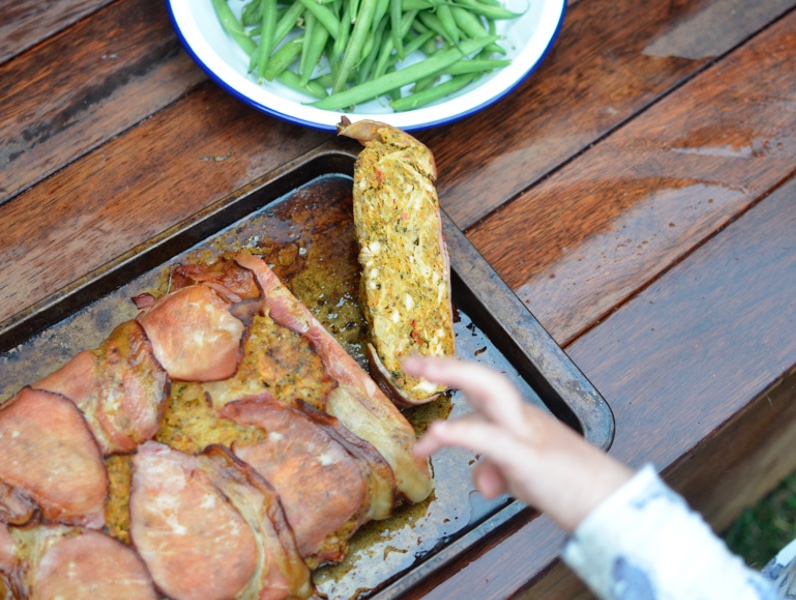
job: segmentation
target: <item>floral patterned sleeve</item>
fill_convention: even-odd
[[[689,509],[684,500],[663,483],[652,466],[647,465],[626,484],[596,508],[578,527],[566,543],[561,557],[602,600],[660,600],[696,598],[707,600],[778,600],[782,598],[771,581],[745,565],[741,559],[731,553],[720,539],[716,537],[699,515]]]

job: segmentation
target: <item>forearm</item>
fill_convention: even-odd
[[[771,584],[730,552],[698,515],[690,510],[682,499],[663,484],[652,468],[648,466],[593,510],[577,527],[563,549],[562,558],[594,592],[600,599],[637,598],[665,599],[699,598],[707,600],[779,598]]]

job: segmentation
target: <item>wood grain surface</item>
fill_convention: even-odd
[[[588,327],[695,248],[794,171],[796,151],[796,76],[784,77],[776,67],[784,63],[796,67],[796,13],[792,13],[745,44],[725,60],[709,68],[592,149],[472,229],[469,238],[562,345]],[[519,222],[526,224],[523,236],[510,235]]]
[[[0,253],[6,261],[0,275],[0,321],[71,282],[245,184],[319,144],[328,135],[275,120],[240,103],[214,86],[206,86],[139,125],[133,131],[108,143],[6,204],[0,211]]]
[[[418,137],[433,149],[442,175],[439,186],[442,205],[461,229],[470,226],[656,102],[717,59],[796,5],[793,0],[763,0],[747,4],[734,0],[704,0],[693,2],[647,2],[642,5],[633,0],[591,0],[577,3],[567,13],[563,30],[548,60],[520,86],[520,92],[462,122],[420,133]],[[458,144],[446,143],[450,138],[459,140]]]
[[[729,464],[741,464],[750,447],[765,444],[759,436],[777,432],[769,441],[793,439],[796,433],[792,376],[774,404],[769,382],[778,382],[791,373],[796,349],[796,279],[784,275],[796,272],[796,202],[796,179],[790,180],[621,308],[566,349],[568,353],[606,398],[616,417],[616,437],[611,453],[636,468],[649,461],[659,469],[681,468],[677,481],[689,495],[699,493],[697,507],[718,506],[722,497],[713,495],[707,481],[719,483]],[[445,572],[416,593],[428,598],[477,597],[507,597],[524,588],[526,575],[553,561],[564,538],[545,518],[539,518],[466,559],[467,572]],[[775,467],[785,473],[796,468],[796,453],[778,453]],[[741,429],[748,412],[759,412],[750,429]],[[714,453],[713,460],[697,461],[700,452]],[[685,473],[703,476],[697,487]],[[701,469],[687,469],[695,459]],[[706,444],[715,437],[726,443]]]
[[[47,1],[35,0],[4,0],[0,5],[3,18],[0,22],[0,63],[32,46],[42,40],[65,28],[111,1],[112,0],[51,0]]]
[[[140,2],[117,2],[40,45],[34,50],[0,67],[0,95],[6,108],[0,124],[0,204],[173,102],[206,78],[181,47],[168,20],[165,3],[159,0],[144,0]]]

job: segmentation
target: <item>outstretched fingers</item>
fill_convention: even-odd
[[[410,357],[404,361],[404,367],[408,373],[444,385],[461,390],[472,407],[487,419],[518,434],[524,426],[523,419],[523,402],[515,388],[506,377],[495,371],[479,364],[462,362],[458,360],[448,358]]]
[[[494,463],[487,459],[477,463],[473,469],[472,478],[478,490],[485,498],[490,499],[509,492],[509,486],[507,481],[499,467]]]
[[[520,439],[508,433],[501,427],[474,416],[470,416],[451,421],[433,423],[422,438],[415,444],[414,452],[422,456],[428,456],[445,447],[456,447],[465,449],[484,457],[502,471],[520,469],[535,450],[526,440]]]

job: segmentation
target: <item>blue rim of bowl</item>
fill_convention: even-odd
[[[229,84],[204,62],[199,57],[183,33],[174,15],[173,6],[173,0],[166,0],[167,9],[172,26],[183,47],[197,65],[218,85],[226,92],[252,107],[286,122],[318,130],[336,132],[336,126],[307,120],[277,111],[253,99]],[[513,85],[509,86],[499,94],[480,104],[446,118],[400,127],[406,131],[417,131],[451,124],[468,117],[500,101],[524,83],[537,69],[543,62],[551,50],[563,26],[567,3],[564,0],[556,26],[545,48],[539,57]],[[379,119],[379,115],[367,115],[367,118]],[[341,116],[347,113],[339,112]]]

